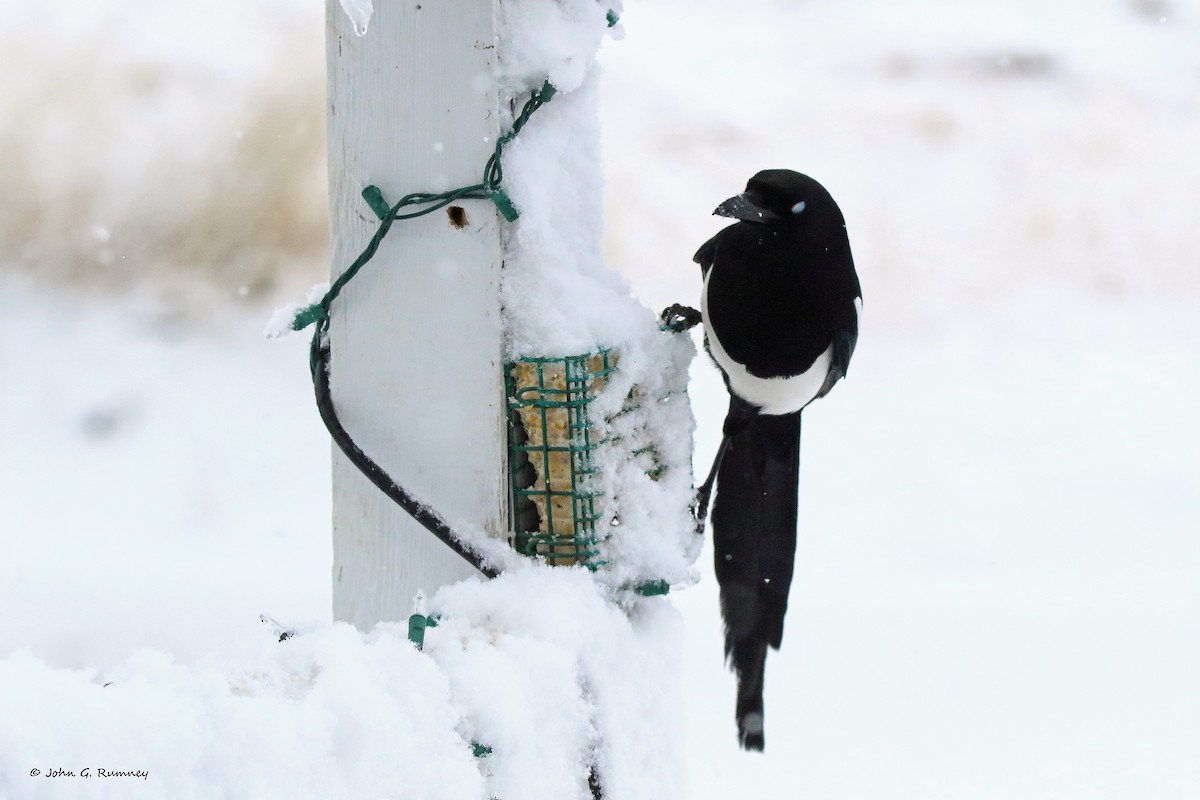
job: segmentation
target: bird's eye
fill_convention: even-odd
[[[798,215],[804,211],[806,207],[806,203],[803,200],[798,202],[793,206],[791,210],[794,215]]]

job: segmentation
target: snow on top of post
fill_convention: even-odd
[[[620,2],[598,2],[594,0],[499,0],[496,31],[501,44],[498,72],[501,92],[515,96],[537,89],[548,79],[560,92],[570,92],[582,85],[594,63],[594,56],[609,28],[608,12],[620,13]]]
[[[507,147],[504,159],[505,188],[522,214],[509,236],[502,290],[510,357],[584,353],[620,344],[654,321],[648,311],[633,301],[623,280],[604,265],[602,257],[603,203],[595,54],[608,29],[608,5],[591,0],[500,0],[498,23],[498,76],[501,108],[508,113],[548,79],[558,92]]]

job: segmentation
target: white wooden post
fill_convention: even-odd
[[[348,285],[331,310],[331,381],[333,398],[343,423],[360,447],[404,487],[452,521],[479,527],[500,538],[507,535],[507,491],[499,287],[501,252],[497,212],[489,202],[471,200],[460,204],[466,219],[443,210],[415,220],[396,222],[373,260]],[[359,194],[366,185],[377,185],[390,205],[411,192],[437,192],[478,182],[499,134],[497,89],[492,75],[496,55],[493,0],[377,0],[367,33],[359,37],[338,0],[327,0],[328,132],[333,276],[344,270],[364,248],[379,222]],[[403,620],[411,613],[413,596],[478,573],[369,483],[335,448],[333,470],[333,616],[365,629],[381,621]]]

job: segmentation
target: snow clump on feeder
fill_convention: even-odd
[[[605,265],[602,255],[603,224],[597,86],[593,55],[610,26],[609,8],[590,0],[507,0],[500,2],[498,72],[502,109],[509,113],[548,78],[558,91],[504,151],[504,186],[521,216],[507,231],[501,291],[506,338],[506,376],[512,433],[510,452],[517,548],[557,564],[584,563],[619,586],[690,582],[699,545],[688,511],[692,495],[691,448],[693,421],[686,395],[687,370],[695,350],[689,338],[660,331],[658,316],[632,299],[627,283]]]

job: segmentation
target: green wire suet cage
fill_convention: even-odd
[[[561,357],[528,357],[508,364],[505,371],[509,414],[509,437],[514,539],[515,549],[528,556],[541,557],[551,564],[597,566],[598,550],[597,522],[601,514],[592,453],[598,444],[589,407],[615,366],[616,356],[605,349],[592,354]]]

